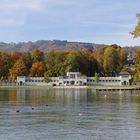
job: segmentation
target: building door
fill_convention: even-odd
[[[23,84],[22,80],[21,82],[20,80],[20,86],[24,85]]]
[[[75,82],[73,81],[71,81],[71,85],[74,85]]]
[[[127,82],[125,81],[124,80],[123,85],[127,85]]]

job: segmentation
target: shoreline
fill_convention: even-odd
[[[105,91],[110,90],[140,90],[140,86],[0,86],[0,89],[7,88],[11,88],[11,89],[15,88],[19,89],[18,88],[20,89],[24,88],[31,89],[93,89],[98,91],[105,90]]]
[[[57,89],[90,89],[98,91],[103,91],[118,90],[140,90],[140,86],[57,86],[52,88]]]

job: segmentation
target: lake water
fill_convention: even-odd
[[[0,140],[139,140],[140,138],[140,91],[122,91],[96,92],[91,90],[83,89],[64,89],[58,90],[50,89],[52,90],[40,89],[0,89]]]

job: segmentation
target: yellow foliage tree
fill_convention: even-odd
[[[11,69],[10,68],[9,75],[8,79],[10,80],[14,80],[18,77],[16,76],[26,76],[27,72],[25,64],[23,60],[22,59],[18,59]]]
[[[40,52],[42,51],[38,49],[34,49],[31,53],[31,57],[34,62],[38,62],[42,61],[44,56],[43,57],[43,52]]]
[[[135,27],[134,31],[130,32],[133,36],[135,38],[140,36],[140,13],[136,14],[136,16],[138,19],[137,25]]]

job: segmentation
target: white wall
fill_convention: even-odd
[[[44,82],[26,82],[25,85],[29,86],[27,85],[32,86],[43,86],[50,85],[48,83]]]

